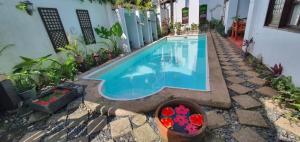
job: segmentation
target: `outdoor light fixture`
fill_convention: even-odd
[[[33,3],[29,1],[24,1],[24,4],[26,4],[26,12],[30,15],[34,14],[33,13],[34,7],[33,8]]]

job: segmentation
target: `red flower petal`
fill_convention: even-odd
[[[200,114],[194,114],[190,116],[189,119],[191,123],[192,124],[198,126],[202,126],[203,122],[203,116]]]
[[[163,116],[168,117],[169,117],[175,114],[174,109],[171,107],[166,107],[164,108],[163,108],[161,112]]]
[[[170,118],[163,118],[160,120],[163,125],[167,128],[169,128],[173,127],[174,123],[172,119]]]
[[[186,116],[184,115],[176,115],[175,120],[174,118],[174,122],[178,124],[179,126],[183,126],[188,123],[188,120]]]
[[[187,115],[187,114],[190,110],[186,107],[183,105],[179,105],[179,106],[175,108],[176,114],[183,115]]]

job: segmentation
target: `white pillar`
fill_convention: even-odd
[[[129,42],[129,37],[128,33],[127,28],[125,17],[124,9],[123,8],[120,8],[116,9],[116,12],[118,20],[122,28],[124,35],[125,33],[126,39],[121,39],[123,40],[122,42],[122,46],[126,53],[127,52],[131,52],[131,50]]]

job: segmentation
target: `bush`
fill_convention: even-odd
[[[280,95],[275,97],[275,99],[279,100],[280,102],[284,104],[289,108],[295,109],[296,110],[293,114],[293,116],[296,116],[299,120],[300,116],[300,88],[297,88],[292,82],[292,77],[291,77],[279,76],[281,77],[273,78],[271,81],[271,86],[277,90],[279,90],[278,91]]]

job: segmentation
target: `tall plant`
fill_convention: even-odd
[[[123,32],[121,25],[117,22],[110,28],[109,29],[102,26],[103,27],[99,27],[95,28],[95,30],[98,36],[105,39],[109,41],[110,43],[105,42],[107,41],[102,42],[100,43],[104,43],[106,46],[111,47],[108,45],[112,44],[112,53],[114,57],[120,55],[122,51],[120,47],[119,48],[119,43],[121,39]]]

